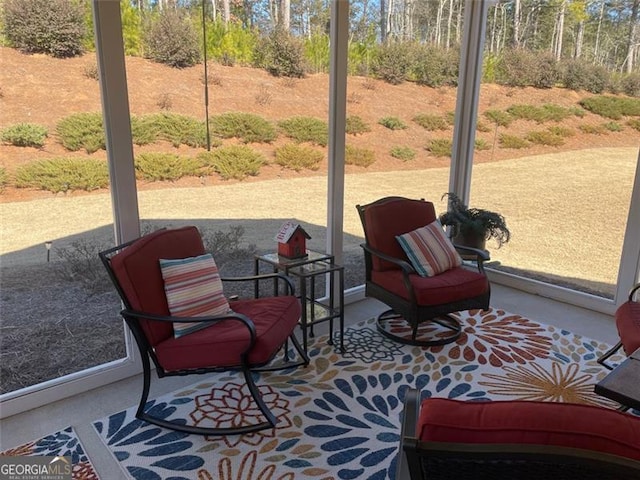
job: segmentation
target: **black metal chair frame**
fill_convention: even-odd
[[[190,434],[208,435],[213,436],[251,433],[275,427],[278,421],[263,400],[251,373],[258,372],[267,372],[306,366],[310,361],[293,332],[285,343],[283,361],[271,366],[271,360],[261,365],[251,365],[248,360],[249,354],[255,343],[256,330],[252,320],[243,314],[231,313],[222,316],[190,317],[158,316],[132,310],[125,294],[111,267],[111,258],[137,241],[136,239],[98,253],[125,307],[120,313],[134,336],[141,358],[143,369],[143,388],[136,414],[136,418],[161,427]],[[158,378],[169,376],[181,376],[221,372],[233,370],[241,371],[251,394],[258,407],[265,417],[265,422],[238,427],[222,428],[207,428],[184,424],[155,417],[145,411],[151,383],[151,365],[150,358],[153,362]],[[142,319],[161,322],[208,322],[213,323],[231,320],[237,321],[249,331],[251,340],[248,348],[241,354],[240,363],[234,367],[217,367],[170,371],[166,371],[161,365],[140,324]],[[284,284],[285,294],[295,295],[295,288],[293,282],[283,274],[274,273],[249,276],[220,278],[223,282],[264,281],[276,282],[276,293]],[[290,362],[288,340],[290,339],[300,359],[296,362]]]
[[[614,370],[615,366],[608,363],[607,362],[608,359],[621,349],[623,345],[622,340],[621,340],[601,356],[597,360],[598,363],[603,366],[609,370]],[[640,289],[640,282],[632,287],[629,293],[627,302],[635,301],[634,298],[636,294]]]
[[[541,479],[584,480],[632,480],[640,478],[640,462],[610,454],[574,448],[551,445],[481,444],[441,442],[422,442],[418,440],[416,430],[420,406],[420,393],[414,389],[406,389],[401,434],[401,443],[396,466],[396,480],[456,479],[485,480],[537,480]]]
[[[377,319],[377,328],[380,333],[391,339],[400,343],[421,346],[433,346],[449,344],[457,340],[461,334],[461,326],[459,320],[450,313],[473,309],[488,309],[490,300],[490,284],[486,294],[454,302],[438,305],[419,305],[409,275],[417,275],[415,269],[405,260],[390,256],[371,247],[368,243],[365,215],[366,208],[372,205],[391,200],[408,200],[402,197],[387,197],[370,204],[356,206],[365,233],[365,243],[360,244],[364,252],[365,262],[365,296],[374,298],[388,305],[390,309],[380,314]],[[374,256],[398,266],[402,272],[404,286],[409,293],[409,298],[405,299],[373,282],[371,277]],[[417,339],[419,328],[422,324],[429,321],[438,324],[451,330],[453,334],[427,341]],[[453,245],[460,254],[473,258],[478,268],[478,272],[486,276],[483,263],[489,259],[488,252],[467,246]],[[395,317],[404,319],[412,326],[412,334],[410,339],[393,333],[384,327],[384,322]]]

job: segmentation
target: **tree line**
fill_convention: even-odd
[[[550,52],[558,61],[565,59],[582,59],[613,71],[630,73],[636,71],[640,55],[640,0],[498,0],[489,7],[487,30],[487,50],[494,55],[508,47]],[[397,41],[419,41],[446,48],[456,47],[461,37],[464,0],[350,0],[352,40],[356,42],[365,42],[372,36],[380,42]],[[308,38],[319,32],[327,32],[330,14],[330,0],[132,0],[135,7],[141,12],[150,12],[156,9],[204,9],[207,16],[212,19],[220,18],[225,24],[238,21],[244,28],[255,28],[265,31],[280,27],[296,35]]]
[[[485,56],[498,57],[508,50],[519,50],[552,56],[557,61],[576,60],[605,68],[609,72],[627,73],[638,72],[640,59],[640,0],[498,0],[490,4],[487,23]],[[308,55],[328,57],[328,35],[331,2],[348,0],[121,0],[126,54],[147,56],[149,48],[149,32],[159,18],[172,14],[190,25],[179,27],[192,30],[186,37],[194,48],[202,49],[203,32],[208,37],[206,52],[212,59],[250,64],[259,39],[276,31],[282,31],[304,43]],[[464,0],[350,0],[350,52],[369,58],[375,49],[391,44],[412,43],[448,50],[457,48],[462,37]],[[38,50],[58,56],[71,56],[93,47],[93,31],[90,0],[5,0],[1,3],[3,43],[29,52]],[[47,39],[60,43],[60,38],[65,35],[79,38],[80,45],[57,46],[47,51]],[[315,65],[315,71],[323,70],[321,65]],[[171,28],[178,28],[175,20]]]

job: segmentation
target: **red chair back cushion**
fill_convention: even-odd
[[[578,404],[531,401],[468,402],[430,397],[422,402],[417,431],[418,438],[425,442],[444,442],[482,444],[523,444],[554,445],[603,452],[640,461],[640,418],[624,413],[600,407]]]
[[[619,336],[623,345],[623,349],[627,355],[633,354],[640,346],[640,303],[635,301],[627,301],[618,307],[615,314],[616,323]]]
[[[427,225],[436,219],[435,209],[433,203],[421,200],[416,200],[396,197],[392,197],[377,201],[366,206],[364,212],[364,223],[366,240],[369,246],[388,255],[401,259],[408,260],[396,237]],[[372,270],[379,271],[398,269],[395,265],[373,256],[372,261]]]
[[[200,234],[196,227],[191,226],[174,229],[160,230],[142,237],[111,258],[111,267],[115,276],[119,283],[126,298],[123,299],[128,308],[147,313],[159,315],[169,315],[164,285],[159,263],[159,259],[178,259],[202,255],[205,251]],[[166,339],[173,336],[173,328],[171,323],[152,322],[142,320],[141,325],[149,343],[153,346]]]

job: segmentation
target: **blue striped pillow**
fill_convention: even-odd
[[[223,292],[223,288],[217,266],[211,254],[205,254],[200,256],[181,259],[159,259],[169,310],[172,316],[183,317],[213,316],[226,314],[230,309],[229,304]],[[185,323],[174,323],[174,337],[176,338],[209,326],[209,322],[189,322]]]
[[[410,262],[418,274],[423,277],[430,277],[461,265],[462,259],[451,242],[447,237],[439,221],[435,221],[424,227],[419,228],[413,231],[396,237],[402,248],[406,254]]]

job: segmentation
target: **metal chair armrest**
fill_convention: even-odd
[[[243,314],[232,312],[223,315],[215,316],[183,317],[157,315],[128,309],[124,309],[119,313],[126,319],[131,318],[162,322],[179,323],[203,323],[207,322],[213,324],[228,320],[236,320],[243,324],[249,331],[251,340],[249,348],[247,351],[252,347],[255,342],[256,334],[256,326],[250,318]]]
[[[490,260],[490,255],[487,251],[471,247],[455,244],[453,244],[457,252],[463,255],[472,255],[476,258],[471,260],[476,262],[478,269],[479,273],[485,274],[484,266],[484,262]]]
[[[389,262],[399,266],[402,270],[408,274],[411,273],[416,273],[414,268],[407,262],[403,260],[396,257],[391,256],[372,248],[366,244],[362,243],[361,246],[364,250],[377,257],[381,259]]]

